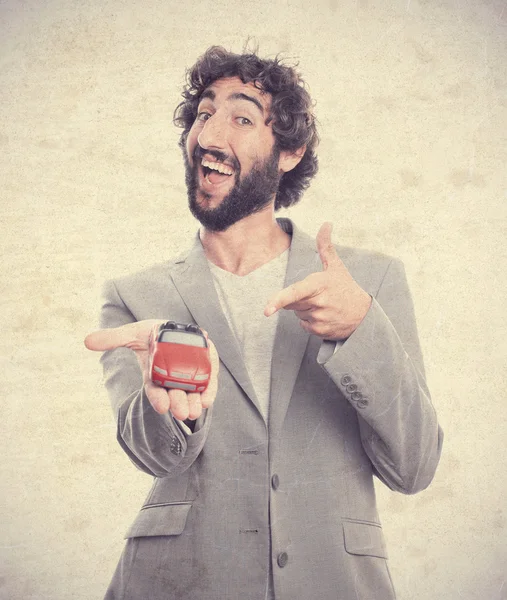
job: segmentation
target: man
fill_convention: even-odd
[[[428,393],[409,292],[400,261],[379,254],[332,246],[330,224],[322,225],[315,243],[287,219],[274,219],[276,209],[296,203],[317,169],[315,150],[317,137],[310,99],[297,73],[277,60],[261,60],[254,54],[235,55],[213,46],[193,66],[175,120],[181,127],[190,210],[203,225],[192,248],[166,263],[106,285],[101,330],[87,337],[88,348],[106,351],[102,358],[107,386],[118,423],[118,441],[136,466],[155,478],[151,492],[127,534],[126,546],[106,596],[110,600],[230,600],[391,599],[395,597],[386,563],[387,557],[375,502],[373,474],[393,489],[410,495],[429,485],[439,460],[442,436]],[[213,362],[211,382],[204,394],[164,390],[150,382],[146,353],[153,327],[167,319],[200,325],[209,336]]]

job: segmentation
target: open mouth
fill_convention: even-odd
[[[203,158],[201,162],[202,171],[205,179],[207,182],[213,185],[217,185],[225,181],[233,175],[234,171],[230,166],[220,162],[208,160]]]

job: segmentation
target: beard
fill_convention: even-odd
[[[224,154],[211,150],[204,151],[198,144],[193,153],[193,167],[190,163],[185,148],[183,148],[185,167],[185,178],[187,189],[189,207],[194,217],[207,229],[214,232],[224,231],[234,224],[242,219],[260,211],[269,205],[278,190],[281,176],[278,170],[278,163],[280,152],[275,145],[270,156],[263,161],[256,161],[247,175],[241,180],[240,175],[240,165],[235,159],[233,162],[235,183],[228,195],[224,197],[219,206],[210,209],[204,208],[197,202],[198,180],[198,171],[201,159],[204,154],[215,156],[219,160],[223,161],[227,158]],[[211,195],[201,190],[200,192],[206,199],[210,199]]]

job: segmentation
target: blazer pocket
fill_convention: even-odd
[[[171,503],[152,504],[143,506],[135,520],[125,535],[125,539],[146,536],[164,536],[179,535],[183,532],[192,503],[190,502],[175,502]]]
[[[344,545],[346,550],[349,554],[373,556],[386,559],[388,558],[382,529],[380,525],[370,522],[351,520],[343,520]]]

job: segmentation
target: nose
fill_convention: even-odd
[[[226,137],[225,132],[225,122],[215,113],[206,120],[202,129],[197,139],[199,145],[204,149],[214,149],[223,150],[225,146],[225,141]]]

